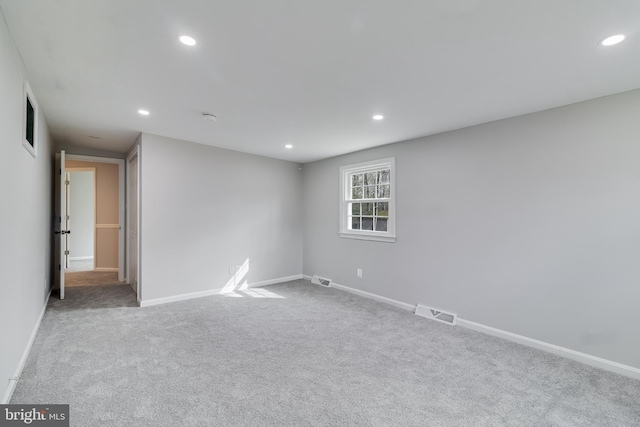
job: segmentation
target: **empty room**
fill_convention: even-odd
[[[6,184],[0,216],[1,268],[0,425],[165,426],[640,426],[640,2],[628,0],[584,1],[437,0],[384,2],[355,0],[239,2],[196,0],[0,0],[0,175]]]

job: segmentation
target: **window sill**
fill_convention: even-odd
[[[355,239],[360,240],[377,241],[382,242],[395,243],[396,239],[396,236],[389,236],[391,235],[383,236],[365,234],[340,232],[339,235],[342,238]]]

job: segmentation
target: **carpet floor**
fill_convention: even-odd
[[[382,303],[304,281],[294,281],[261,288],[137,309],[134,294],[128,286],[71,288],[63,301],[52,297],[11,403],[70,403],[71,426],[640,426],[640,382],[477,332],[431,321]]]

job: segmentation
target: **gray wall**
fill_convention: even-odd
[[[70,239],[70,246],[69,250],[71,259],[80,257],[85,258],[94,256],[95,207],[94,194],[94,172],[88,171],[76,171],[70,173],[70,227],[73,232],[69,235]]]
[[[340,284],[412,304],[422,303],[458,313],[461,318],[628,365],[640,368],[640,308],[640,90],[356,153],[304,165],[304,274],[328,276]],[[338,238],[339,166],[391,156],[397,157],[397,243],[385,243]],[[364,279],[356,279],[356,268],[363,268]]]
[[[227,267],[241,265],[248,259],[250,268],[246,279],[251,283],[302,274],[302,237],[301,172],[298,164],[251,155],[143,133],[141,147],[141,247],[142,299],[147,300],[223,288],[230,277]]]
[[[39,113],[38,156],[34,159],[22,145],[23,82],[26,75],[20,58],[13,44],[0,11],[0,146],[2,150],[0,157],[0,181],[4,183],[0,213],[0,269],[2,273],[0,284],[0,325],[2,332],[2,343],[0,347],[0,400],[9,387],[9,378],[13,376],[43,307],[48,293],[51,276],[50,267],[52,192],[52,145],[44,115]],[[36,100],[39,94],[33,87]]]

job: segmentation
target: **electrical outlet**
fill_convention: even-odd
[[[358,268],[357,271],[357,276],[358,278],[362,278],[363,276],[363,272],[361,268]]]
[[[233,275],[234,273],[234,268],[231,266],[229,266],[228,269],[228,273],[229,275]]]

